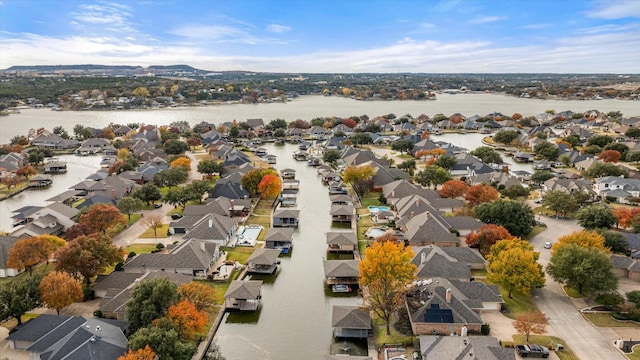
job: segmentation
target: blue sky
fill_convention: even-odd
[[[469,72],[494,73],[532,72],[573,73],[640,73],[640,0],[454,0],[432,1],[406,0],[384,1],[346,0],[340,1],[318,0],[188,0],[164,1],[0,0],[0,69],[16,65],[64,64],[151,65],[186,64],[212,71],[236,70],[276,72],[402,72],[452,73]]]

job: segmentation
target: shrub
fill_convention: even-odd
[[[101,318],[103,317],[103,315],[102,311],[98,309],[93,312],[94,317]]]
[[[115,267],[114,270],[115,271],[123,271],[123,264],[124,266],[123,262],[118,262]]]
[[[132,258],[136,256],[136,253],[133,251],[132,251],[128,254],[128,258]]]
[[[595,300],[597,303],[602,305],[610,309],[614,307],[624,303],[624,298],[620,295],[617,293],[604,293],[606,294],[601,294],[596,297]]]
[[[490,324],[484,324],[482,325],[481,326],[481,334],[484,335],[489,335],[490,333]]]
[[[83,288],[83,301],[93,300],[95,297],[95,293],[93,289],[89,288]]]
[[[626,293],[627,300],[632,303],[633,303],[638,307],[640,307],[640,290],[636,290],[634,291],[633,291]]]
[[[165,246],[163,245],[165,244],[159,243],[155,246],[157,247],[155,248],[159,250],[164,249]]]

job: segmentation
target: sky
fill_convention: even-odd
[[[94,1],[72,0],[0,0],[0,70],[15,65],[101,64],[106,65],[156,65],[187,64],[204,70],[303,73],[396,73],[640,73],[640,0],[339,0],[146,0]]]

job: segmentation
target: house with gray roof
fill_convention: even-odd
[[[450,231],[450,227],[435,216],[433,216],[428,212],[427,212],[411,217],[404,225],[402,229],[406,238],[411,246],[423,246],[431,244],[432,245],[445,246],[459,246],[460,241],[456,235]]]
[[[253,311],[257,310],[260,303],[261,295],[261,287],[263,282],[260,280],[233,280],[230,284],[224,296],[225,301],[224,305],[226,309],[232,309],[242,311]]]
[[[11,349],[25,350],[33,359],[62,360],[83,360],[93,358],[108,360],[116,360],[127,352],[127,339],[124,333],[126,323],[94,318],[43,314],[25,323],[9,336],[7,340]]]
[[[189,239],[184,241],[167,253],[162,252],[136,255],[133,259],[127,261],[123,267],[124,271],[130,273],[143,273],[149,271],[164,271],[183,274],[201,278],[205,278],[213,269],[213,265],[219,257],[219,246],[216,242],[197,239]]]
[[[281,253],[280,249],[256,248],[246,261],[247,267],[247,272],[251,274],[273,274],[277,268],[277,264],[279,263],[278,258]]]
[[[491,167],[472,155],[467,153],[460,153],[456,155],[456,159],[457,163],[449,169],[452,176],[464,176],[469,177],[480,174],[490,173],[496,171]]]
[[[486,336],[445,336],[419,335],[420,351],[420,360],[443,359],[458,359],[481,360],[516,360],[515,352],[509,348],[503,348],[500,344],[497,338]]]
[[[12,277],[17,275],[21,272],[19,269],[11,268],[7,267],[7,261],[9,257],[9,252],[10,250],[18,239],[17,237],[4,235],[0,235],[0,278],[8,277]]]
[[[332,318],[333,336],[337,338],[348,338],[365,339],[373,334],[373,322],[369,313],[355,306],[340,306],[334,305],[332,309]]]
[[[355,213],[355,209],[353,205],[331,205],[330,213],[333,222],[351,222],[353,218]]]
[[[339,284],[344,285],[357,285],[359,277],[359,264],[360,260],[326,260],[323,262],[324,268],[325,280],[328,285],[335,285]]]
[[[195,221],[191,227],[185,228],[185,234],[183,237],[184,240],[202,240],[215,243],[220,246],[226,246],[235,235],[239,222],[237,218],[232,218],[216,214],[202,215]],[[195,215],[193,216],[183,217],[178,223],[184,219],[189,218],[185,222],[199,216]],[[174,227],[174,232],[177,232],[177,227]]]
[[[326,242],[328,246],[328,252],[353,252],[357,249],[358,243],[357,237],[355,233],[351,231],[343,231],[339,232],[326,232]]]
[[[294,228],[279,228],[269,227],[264,239],[265,243],[265,247],[269,249],[279,249],[282,254],[289,254],[293,245],[293,236]]]
[[[421,286],[417,286],[410,290],[407,295],[407,308],[412,329],[414,335],[443,335],[447,336],[453,334],[457,335],[463,333],[463,327],[468,331],[479,333],[484,322],[478,313],[471,308],[464,300],[459,298],[453,294],[452,289],[441,286],[434,282],[437,286],[430,288],[426,288]]]
[[[300,210],[295,209],[283,208],[278,208],[273,211],[272,220],[273,227],[298,227],[299,218],[300,214]]]
[[[609,176],[596,178],[593,185],[593,189],[598,197],[604,198],[610,196],[618,198],[623,201],[629,197],[640,197],[640,180],[621,177]]]
[[[225,197],[231,199],[247,199],[251,196],[248,190],[244,189],[240,181],[236,181],[234,177],[226,177],[218,180],[212,190],[210,190],[208,195],[210,199],[212,198]]]

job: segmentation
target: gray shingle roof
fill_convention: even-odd
[[[294,228],[275,228],[271,227],[270,229],[269,227],[265,236],[265,241],[269,242],[270,241],[293,241],[293,236]]]
[[[351,232],[346,232],[330,232],[326,233],[326,243],[330,245],[357,245],[358,241],[355,233]]]
[[[264,265],[273,265],[277,260],[281,252],[280,249],[256,248],[254,251],[246,261],[247,264]]]
[[[223,240],[227,239],[233,228],[237,226],[238,220],[236,219],[223,216],[216,214],[204,215],[201,220],[197,223],[194,226],[184,237],[185,240],[193,239],[210,240]]]
[[[354,214],[354,206],[350,205],[331,205],[330,215],[344,215],[349,216]]]
[[[423,357],[437,359],[458,359],[481,360],[516,360],[515,352],[511,349],[501,347],[497,339],[493,337],[477,336],[470,337],[452,336],[428,336],[422,335],[419,337],[420,343],[420,352]]]
[[[213,260],[218,247],[217,243],[203,240],[190,240],[184,242],[174,249],[168,254],[161,253],[145,254],[138,255],[124,264],[124,268],[144,268],[152,270],[157,269],[182,269],[184,268],[205,271]]]
[[[368,330],[372,328],[372,320],[369,314],[358,307],[350,306],[333,306],[332,315],[332,327],[354,329],[366,329]]]
[[[225,299],[256,299],[260,296],[261,288],[263,282],[260,280],[250,280],[246,281],[238,280],[233,280],[229,286],[224,296]]]
[[[300,213],[300,210],[285,209],[275,209],[273,213],[273,217],[276,218],[298,218]]]
[[[325,277],[329,278],[350,277],[359,277],[359,267],[358,267],[360,260],[324,260],[324,269]]]
[[[13,246],[18,239],[17,237],[10,236],[6,236],[2,235],[0,238],[0,268],[6,269],[6,263],[8,259],[9,255],[9,251]]]

